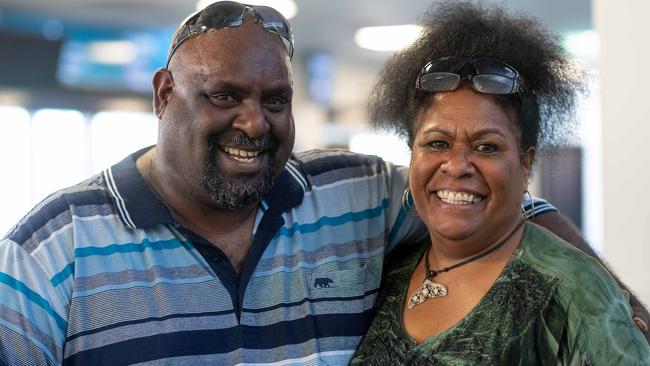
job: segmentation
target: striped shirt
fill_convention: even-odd
[[[422,223],[402,209],[401,197],[406,184],[406,169],[386,163],[379,158],[340,151],[317,150],[294,155],[258,209],[251,248],[240,275],[236,273],[224,253],[194,233],[176,224],[167,208],[153,194],[134,165],[145,149],[132,155],[107,170],[75,186],[56,192],[37,205],[0,243],[0,364],[19,365],[346,365],[367,329],[380,283],[384,254],[400,241],[415,241],[426,237]],[[555,209],[542,201],[535,202],[536,213]]]

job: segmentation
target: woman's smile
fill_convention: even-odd
[[[469,205],[481,202],[484,198],[480,195],[468,192],[448,190],[437,190],[435,193],[438,198],[442,201],[449,204],[456,205]]]

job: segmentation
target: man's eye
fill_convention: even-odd
[[[497,148],[495,145],[486,143],[481,143],[475,147],[475,150],[482,153],[491,153],[496,152]]]
[[[237,99],[231,94],[223,93],[219,93],[221,94],[214,94],[210,97],[215,103],[221,106],[228,106],[233,105],[237,103]]]
[[[288,103],[288,99],[283,97],[274,97],[266,100],[265,103],[266,108],[273,112],[278,112],[282,110]]]

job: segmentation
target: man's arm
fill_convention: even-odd
[[[65,316],[67,308],[58,295],[61,290],[56,289],[36,258],[22,246],[9,239],[2,239],[0,243],[0,299],[0,365],[21,365],[25,364],[44,365],[60,365],[62,361],[67,323]],[[51,236],[44,235],[48,240]],[[47,252],[48,248],[40,251]]]
[[[619,279],[603,261],[583,238],[573,223],[568,219],[556,211],[547,211],[535,216],[533,222],[534,222],[546,228],[585,253],[591,256],[601,263],[610,273],[615,279],[620,287],[630,295],[630,303],[633,313],[634,320],[650,344],[650,335],[648,331],[648,324],[650,324],[650,317],[646,308],[627,286]]]

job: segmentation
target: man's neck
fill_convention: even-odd
[[[220,249],[226,254],[236,271],[240,272],[252,242],[252,234],[259,202],[254,203],[234,210],[219,209],[206,200],[200,200],[201,194],[183,194],[183,190],[175,189],[174,186],[161,177],[156,167],[155,147],[138,158],[136,162],[136,166],[149,186],[156,195],[167,207],[178,224],[196,233]]]

